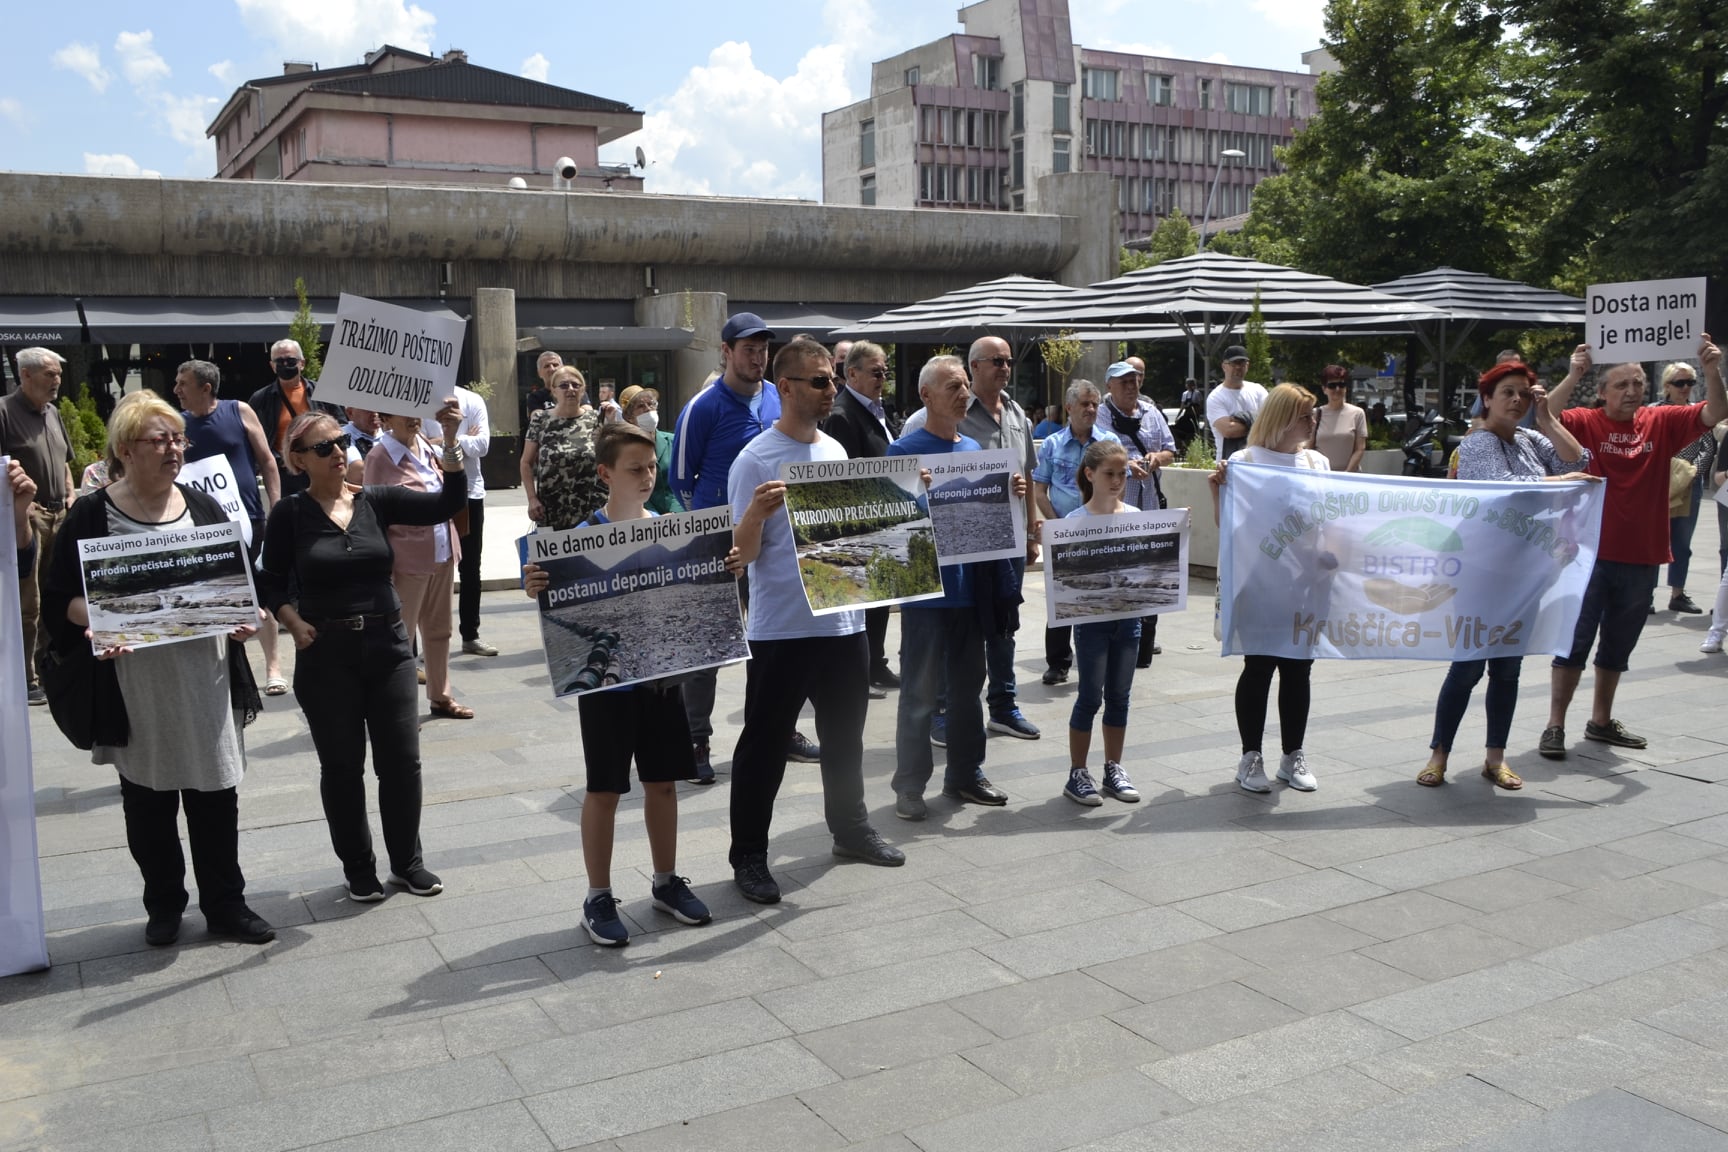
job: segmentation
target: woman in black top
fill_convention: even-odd
[[[391,883],[425,897],[442,891],[441,880],[423,866],[418,834],[422,796],[414,661],[391,576],[394,556],[385,531],[392,525],[428,526],[443,522],[466,504],[467,486],[455,433],[462,417],[454,397],[441,407],[436,418],[444,428],[443,487],[440,493],[417,492],[398,487],[356,487],[346,483],[347,437],[332,417],[314,411],[295,418],[283,439],[282,453],[290,471],[308,475],[307,489],[277,503],[268,517],[259,583],[261,598],[292,635],[298,650],[293,684],[320,758],[322,797],[333,846],[344,867],[346,890],[359,903],[383,900],[366,813],[364,775],[367,736],[371,742]]]

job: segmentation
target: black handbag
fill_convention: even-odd
[[[94,711],[96,659],[87,645],[73,645],[70,651],[62,652],[50,647],[37,654],[37,671],[53,720],[74,747],[88,751],[95,745]]]

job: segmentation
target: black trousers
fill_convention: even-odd
[[[827,826],[837,840],[856,840],[869,826],[862,775],[863,732],[868,702],[868,648],[864,632],[845,636],[751,642],[751,659],[748,663],[744,726],[734,753],[730,817],[732,837],[729,859],[735,868],[746,857],[767,853],[774,804],[786,770],[788,744],[806,699],[814,705]]]
[[[1303,748],[1311,698],[1311,671],[1315,660],[1249,654],[1244,657],[1244,665],[1235,690],[1235,710],[1243,752],[1261,752],[1272,678],[1275,672],[1279,678],[1278,703],[1282,749],[1287,754]]]
[[[293,687],[305,714],[320,762],[322,799],[334,849],[349,879],[372,879],[377,873],[366,809],[365,770],[367,744],[370,740],[385,845],[391,870],[401,876],[423,864],[418,834],[422,797],[415,666],[405,627],[395,614],[367,621],[365,629],[320,628],[315,642],[298,654]]]
[[[885,637],[891,614],[891,608],[885,606],[865,610],[865,628],[868,644],[869,669],[872,675],[888,667],[885,649]]]
[[[1066,672],[1071,669],[1073,660],[1071,625],[1052,628],[1047,627],[1045,631],[1045,647],[1046,663],[1049,668]]]
[[[121,777],[120,783],[128,848],[144,879],[144,905],[148,914],[180,914],[189,903],[184,885],[185,869],[177,820],[179,809],[184,806],[200,911],[208,918],[224,918],[244,907],[244,878],[237,859],[238,834],[237,791],[233,788],[207,792],[150,789]]]
[[[465,642],[476,640],[479,635],[481,592],[481,568],[483,544],[484,500],[471,498],[467,501],[468,517],[468,532],[460,538],[462,556],[458,566],[459,591],[458,596],[458,621],[460,638]]]
[[[1158,615],[1151,615],[1141,618],[1141,635],[1137,655],[1138,661],[1143,663],[1152,657],[1152,650],[1156,643],[1156,634],[1158,619]]]

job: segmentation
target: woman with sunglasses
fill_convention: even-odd
[[[178,824],[178,811],[184,807],[200,909],[210,934],[259,945],[274,938],[275,930],[247,906],[238,855],[237,787],[245,769],[242,731],[262,707],[242,643],[258,630],[253,626],[237,630],[226,639],[206,637],[142,648],[112,647],[99,652],[92,680],[94,724],[93,763],[112,766],[118,771],[128,847],[143,876],[147,943],[161,947],[177,939],[188,898]],[[141,391],[118,403],[108,423],[108,454],[115,482],[74,503],[57,537],[51,569],[42,591],[42,618],[62,659],[87,658],[91,641],[80,561],[80,541],[111,536],[145,535],[228,523],[223,507],[197,488],[176,484],[188,446],[181,415],[153,392]]]
[[[295,418],[282,440],[282,454],[290,471],[307,477],[306,489],[280,501],[268,516],[259,582],[262,599],[292,635],[297,651],[293,689],[306,717],[320,761],[322,799],[334,849],[343,865],[347,890],[357,903],[383,900],[366,812],[364,773],[367,741],[370,737],[391,884],[425,897],[442,891],[441,880],[424,867],[419,840],[421,781],[415,665],[392,576],[394,555],[387,532],[394,525],[430,527],[447,521],[467,503],[467,484],[456,433],[462,417],[457,399],[449,398],[435,416],[444,429],[440,492],[420,492],[397,486],[356,488],[346,482],[348,440],[333,417],[314,411]]]
[[[1321,374],[1326,403],[1318,409],[1318,423],[1313,447],[1327,458],[1333,472],[1358,472],[1367,441],[1367,421],[1364,409],[1347,402],[1349,387],[1349,370],[1342,365],[1332,364],[1326,366]]]
[[[607,502],[608,493],[599,480],[593,444],[601,420],[597,411],[584,405],[585,380],[579,369],[567,364],[554,371],[551,382],[556,400],[555,408],[534,413],[524,434],[520,473],[532,521],[553,531],[574,528]]]
[[[1462,439],[1458,451],[1458,479],[1512,482],[1596,479],[1585,472],[1591,455],[1550,411],[1534,371],[1520,360],[1500,363],[1479,378],[1483,427]],[[1516,705],[1522,656],[1453,661],[1442,685],[1437,702],[1430,758],[1416,781],[1426,787],[1444,784],[1449,754],[1472,692],[1486,670],[1489,680],[1486,699],[1487,733],[1483,776],[1502,789],[1520,790],[1523,780],[1504,763],[1504,754]],[[1520,421],[1534,407],[1538,431],[1521,428]]]

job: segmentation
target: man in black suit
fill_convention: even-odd
[[[844,447],[850,459],[884,457],[889,443],[901,434],[901,418],[885,410],[881,398],[888,375],[885,350],[871,342],[861,341],[851,344],[844,359],[845,382],[822,429]],[[900,678],[889,668],[883,647],[890,611],[889,607],[868,608],[865,614],[870,660],[871,698],[884,699],[888,688],[899,688]]]

